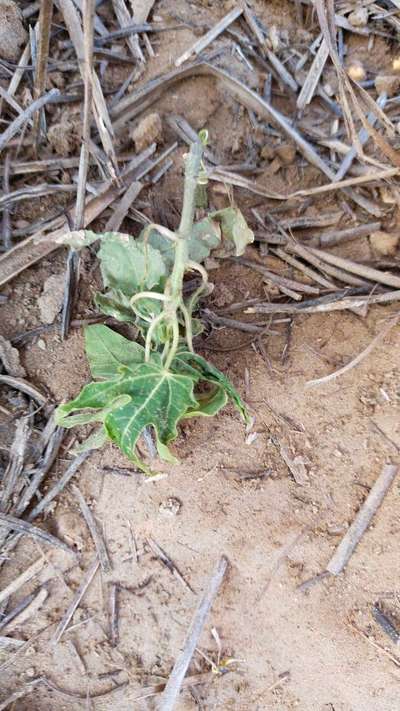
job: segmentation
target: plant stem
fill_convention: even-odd
[[[175,244],[175,257],[173,269],[170,280],[165,293],[170,297],[165,305],[165,310],[169,323],[172,327],[173,341],[164,366],[169,367],[176,353],[179,343],[179,331],[177,311],[182,305],[183,278],[189,261],[188,243],[193,227],[197,181],[201,165],[203,147],[200,142],[192,143],[189,154],[186,159],[185,172],[184,195],[181,220],[177,235],[177,240]]]
[[[195,204],[195,197],[198,175],[200,170],[203,148],[202,144],[200,142],[191,144],[190,152],[186,160],[185,173],[184,196],[181,220],[177,235],[178,239],[176,243],[174,267],[171,277],[171,292],[172,296],[181,298],[184,273],[188,259],[188,243],[193,227]]]

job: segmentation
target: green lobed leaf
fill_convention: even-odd
[[[105,288],[117,289],[129,297],[141,290],[150,290],[162,285],[167,275],[167,270],[161,254],[149,244],[134,240],[131,236],[119,233],[110,233],[107,238],[102,240],[98,255],[101,265],[101,272]]]
[[[74,425],[74,412],[82,410],[94,419],[102,422],[108,435],[130,459],[146,470],[144,463],[140,461],[136,452],[136,445],[139,437],[146,427],[153,426],[160,456],[167,457],[167,444],[177,437],[177,425],[188,410],[197,408],[198,404],[193,392],[195,379],[189,375],[167,371],[160,365],[152,360],[148,363],[139,364],[133,372],[126,368],[118,378],[87,385],[75,399],[58,407],[56,415],[58,423],[67,428]]]
[[[100,324],[87,326],[84,331],[85,339],[85,348],[91,372],[94,379],[107,379],[119,376],[124,368],[133,370],[140,364],[144,362],[144,356],[145,352],[143,347],[137,343],[126,338],[104,325]]]

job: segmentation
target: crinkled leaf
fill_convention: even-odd
[[[244,216],[238,208],[233,206],[218,211],[211,214],[210,217],[218,221],[221,226],[223,237],[230,242],[223,242],[223,247],[217,256],[226,256],[234,253],[236,257],[243,254],[247,245],[254,241],[254,233],[248,226]]]
[[[71,413],[81,410],[97,414],[98,421],[102,421],[110,439],[115,442],[128,457],[145,469],[145,465],[139,460],[136,451],[137,441],[145,427],[153,426],[157,443],[162,443],[159,452],[163,457],[167,454],[165,448],[177,435],[177,425],[188,410],[198,406],[193,393],[194,379],[189,375],[167,371],[157,363],[152,362],[139,364],[133,373],[126,369],[119,378],[91,384],[84,387],[78,397],[57,409],[57,422],[67,428],[71,426]],[[114,406],[121,397],[125,398],[123,404]],[[110,412],[110,401],[114,405]]]
[[[192,233],[188,242],[189,258],[194,261],[201,262],[210,255],[211,251],[220,245],[221,239],[221,229],[218,223],[209,218],[206,218],[194,224]],[[175,247],[174,242],[170,240],[154,228],[145,236],[147,229],[146,227],[138,237],[139,242],[146,242],[159,251],[168,269],[171,270],[174,263],[175,251]]]
[[[94,299],[96,305],[101,312],[122,322],[129,323],[135,323],[136,317],[130,305],[130,302],[128,297],[120,291],[116,289],[113,289],[104,294],[96,293]]]
[[[221,242],[221,229],[218,223],[210,218],[207,217],[194,224],[192,233],[189,240],[189,256],[191,260],[201,263],[210,255],[211,251],[219,246]]]
[[[173,371],[189,375],[193,378],[197,378],[197,381],[204,380],[213,383],[222,389],[233,402],[245,421],[249,424],[250,418],[247,409],[239,394],[230,381],[223,373],[199,355],[186,351],[180,351],[173,361],[171,367]]]
[[[148,227],[145,227],[139,235],[138,240],[139,243],[148,244],[155,249],[159,251],[167,268],[170,270],[174,263],[175,251],[175,247],[174,242],[163,235],[154,228],[148,231]]]
[[[107,379],[117,377],[121,374],[121,369],[127,368],[133,370],[140,364],[144,362],[144,348],[139,344],[124,337],[107,326],[100,324],[87,326],[85,329],[85,348],[91,372],[94,379]]]
[[[122,233],[114,232],[98,233],[88,230],[81,230],[66,232],[55,240],[61,244],[66,245],[78,250],[84,247],[89,246],[98,240],[108,240],[120,235]]]
[[[167,270],[160,252],[149,244],[142,243],[134,240],[131,236],[119,233],[111,233],[107,238],[102,240],[98,254],[101,264],[101,272],[105,288],[117,289],[128,297],[142,290],[150,290],[162,284],[167,274]]]

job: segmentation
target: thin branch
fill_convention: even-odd
[[[84,0],[83,11],[83,50],[84,54],[81,71],[84,79],[84,102],[82,136],[82,143],[80,157],[76,204],[74,218],[74,230],[80,230],[84,225],[84,218],[87,178],[90,153],[89,149],[90,141],[92,110],[93,86],[93,42],[95,6],[94,0]],[[61,337],[63,341],[68,335],[73,305],[76,298],[79,279],[79,268],[80,258],[76,250],[71,249],[68,256],[61,324]]]
[[[69,546],[59,539],[43,530],[38,528],[27,521],[22,520],[8,514],[0,513],[0,527],[4,527],[11,531],[15,531],[30,536],[55,547],[61,548],[63,550],[76,558],[76,552],[69,547]]]
[[[16,578],[7,586],[0,591],[0,603],[7,599],[14,594],[27,582],[39,572],[42,568],[45,562],[46,562],[44,557],[38,559],[33,563],[22,573]]]
[[[104,540],[100,532],[91,510],[87,504],[81,492],[77,486],[72,487],[73,492],[79,503],[82,513],[93,539],[102,570],[107,574],[112,569],[112,565]]]
[[[33,521],[40,514],[47,509],[50,504],[59,494],[65,487],[78,470],[81,465],[91,454],[91,449],[77,456],[69,465],[59,480],[46,494],[33,509],[29,514],[28,519],[29,521]]]
[[[194,45],[184,52],[181,56],[176,59],[175,64],[178,67],[190,58],[194,54],[198,55],[228,27],[243,13],[242,7],[236,6],[207,32],[206,34],[196,41]]]
[[[370,491],[368,496],[358,513],[355,519],[343,538],[325,569],[330,573],[334,575],[340,574],[348,562],[351,556],[381,504],[399,470],[398,465],[386,464]]]
[[[96,556],[86,573],[86,574],[79,587],[57,628],[54,637],[54,641],[58,642],[66,629],[86,592],[94,577],[99,567],[99,562],[96,554]]]
[[[185,676],[195,650],[197,646],[206,621],[223,580],[228,567],[228,561],[226,557],[222,556],[219,561],[216,568],[200,601],[187,634],[181,654],[177,658],[163,693],[159,709],[159,711],[172,711],[175,707]]]
[[[14,121],[10,125],[0,136],[0,152],[4,149],[7,144],[18,132],[26,122],[33,115],[47,104],[52,103],[60,96],[60,92],[57,88],[52,90],[29,105],[22,114],[18,115]]]
[[[47,73],[52,15],[53,13],[53,0],[41,0],[40,7],[38,37],[38,47],[34,88],[34,99],[39,99],[45,90]],[[39,111],[35,116],[33,134],[36,147],[40,137],[40,128],[41,112]]]

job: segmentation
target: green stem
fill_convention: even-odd
[[[203,149],[202,144],[200,142],[191,144],[190,152],[186,160],[183,206],[180,225],[178,229],[174,265],[171,277],[171,292],[173,297],[181,297],[183,280],[184,273],[188,259],[188,243],[193,227],[195,207],[195,196],[198,176],[200,168]]]
[[[173,336],[172,344],[167,356],[164,366],[166,371],[169,369],[177,351],[179,344],[179,324],[177,319],[172,322]]]
[[[177,312],[181,305],[182,301],[183,280],[189,259],[188,248],[188,242],[192,232],[194,218],[196,189],[203,151],[203,145],[199,142],[192,144],[186,160],[183,206],[180,225],[177,234],[177,240],[175,244],[175,254],[174,265],[168,287],[168,300],[165,304],[165,314],[172,327],[173,335],[173,341],[165,362],[165,368],[169,367],[176,353],[179,343],[179,328]]]
[[[165,318],[165,314],[164,312],[153,319],[149,328],[146,336],[145,347],[145,363],[149,362],[151,353],[151,343],[154,332],[157,327]]]
[[[180,309],[184,317],[185,327],[185,333],[186,339],[188,346],[190,352],[194,353],[193,345],[192,324],[191,313],[182,301]]]

